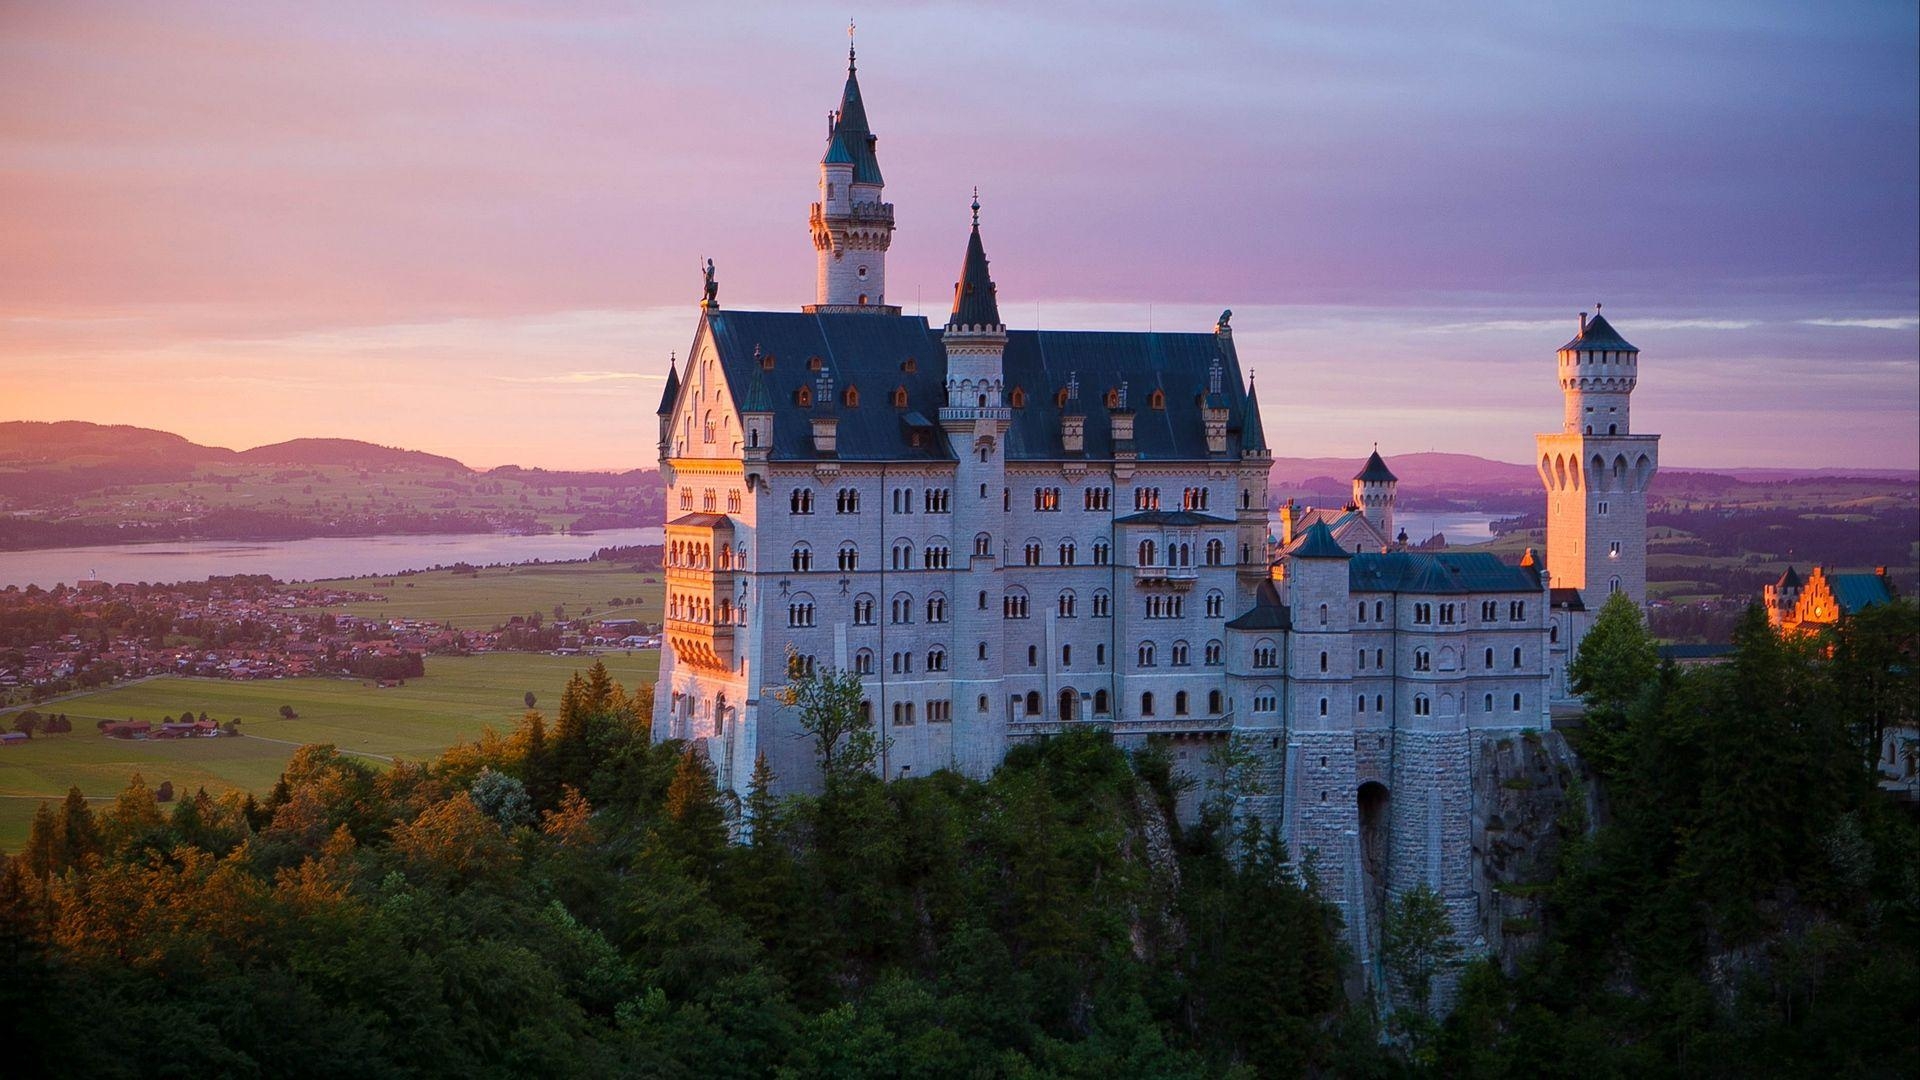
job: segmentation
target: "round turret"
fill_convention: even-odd
[[[1621,337],[1596,310],[1593,315],[1580,314],[1580,333],[1558,351],[1559,377],[1565,400],[1564,430],[1569,434],[1614,435],[1629,434],[1629,399],[1637,380],[1638,349]]]

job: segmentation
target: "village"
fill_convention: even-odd
[[[358,677],[389,686],[422,674],[426,655],[468,655],[498,651],[579,653],[608,648],[658,648],[658,626],[620,617],[547,618],[537,613],[513,616],[500,626],[468,629],[416,618],[359,616],[338,608],[382,600],[378,595],[336,588],[285,586],[261,575],[164,585],[90,582],[44,590],[36,587],[0,589],[0,707],[31,704],[124,681],[162,675],[251,680],[333,675]]]

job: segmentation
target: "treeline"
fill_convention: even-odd
[[[819,797],[772,800],[764,765],[744,807],[725,801],[704,758],[679,742],[649,742],[646,690],[630,698],[598,667],[569,684],[553,725],[531,712],[515,732],[382,772],[324,746],[300,749],[269,797],[183,795],[165,814],[140,781],[98,812],[74,792],[62,807],[42,807],[25,850],[0,868],[0,1029],[11,1075],[534,1076],[1185,1076],[1379,1072],[1388,1062],[1363,1014],[1344,1002],[1334,922],[1271,834],[1245,833],[1245,852],[1229,857],[1223,820],[1180,834],[1166,824],[1173,774],[1162,754],[1138,774],[1104,737],[1087,733],[1020,749],[986,782],[945,774],[892,784],[841,769]],[[727,820],[737,813],[752,825],[745,843],[730,843]]]
[[[1666,553],[1729,556],[1756,554],[1775,560],[1823,564],[1833,567],[1867,567],[1883,565],[1903,569],[1913,566],[1913,541],[1920,533],[1920,508],[1909,506],[1877,510],[1837,510],[1831,513],[1814,514],[1794,509],[1735,510],[1655,508],[1649,512],[1649,526],[1678,528],[1695,535],[1695,544],[1663,546]]]
[[[1914,723],[1920,693],[1920,614],[1911,602],[1868,609],[1824,638],[1782,641],[1751,608],[1734,636],[1738,652],[1725,667],[1661,668],[1632,605],[1617,597],[1604,608],[1569,674],[1590,703],[1580,750],[1600,779],[1608,820],[1591,834],[1577,812],[1566,829],[1573,836],[1548,894],[1545,942],[1510,979],[1484,963],[1466,973],[1460,1001],[1433,1051],[1443,1074],[1487,1077],[1908,1076],[1920,1054],[1920,833],[1911,814],[1876,789],[1875,760],[1887,729]]]

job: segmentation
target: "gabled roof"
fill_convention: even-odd
[[[732,523],[728,515],[705,512],[694,512],[685,514],[665,522],[666,526],[673,527],[689,526],[694,527],[720,529],[731,529]]]
[[[730,389],[745,399],[744,411],[773,413],[770,457],[775,460],[813,460],[823,456],[813,448],[812,420],[825,414],[837,419],[835,456],[840,460],[949,460],[946,438],[911,433],[901,420],[904,412],[936,413],[944,399],[944,353],[938,337],[921,317],[795,312],[757,312],[721,309],[703,312],[703,319]],[[819,375],[829,375],[834,388],[858,388],[860,405],[843,407],[838,393],[810,410],[798,407],[798,391],[805,386],[811,398]],[[895,388],[906,390],[907,404],[903,409],[892,404]],[[820,372],[812,371],[811,359],[820,359]]]
[[[1397,483],[1397,478],[1389,469],[1376,448],[1371,454],[1362,469],[1353,479],[1364,482],[1376,482]]]
[[[830,139],[825,162],[833,155],[837,144],[854,166],[854,183],[878,185],[884,183],[875,153],[876,140],[870,130],[857,78],[853,52],[850,48],[848,72],[841,103]]]
[[[1794,568],[1790,564],[1775,585],[1776,589],[1782,590],[1797,589],[1802,585],[1802,581]]]
[[[666,381],[661,401],[657,410],[657,415],[664,416],[670,415],[673,411],[678,397],[680,382],[677,372],[677,368],[670,360],[670,368],[669,375]]]
[[[1289,553],[1294,558],[1352,559],[1353,554],[1340,546],[1325,522],[1316,521],[1307,530],[1301,543]]]
[[[1436,595],[1471,593],[1520,592],[1538,593],[1541,583],[1537,567],[1510,566],[1488,552],[1415,553],[1395,552],[1354,554],[1348,570],[1350,592],[1397,592]]]
[[[1854,614],[1864,608],[1890,602],[1893,597],[1886,578],[1872,573],[1848,573],[1844,574],[1828,574],[1826,578],[1836,603],[1842,612],[1849,615]]]
[[[701,314],[731,392],[744,410],[775,414],[770,456],[776,460],[814,460],[809,411],[796,406],[796,390],[814,384],[808,361],[818,356],[837,389],[858,388],[861,404],[850,408],[834,403],[839,460],[945,460],[951,457],[944,434],[911,431],[897,415],[908,411],[935,418],[945,399],[946,354],[942,336],[920,316],[752,311],[714,308]],[[1228,407],[1227,461],[1240,458],[1250,410],[1231,340],[1207,333],[1008,331],[1002,365],[1007,388],[1024,388],[1026,403],[1012,412],[1005,450],[1011,460],[1103,459],[1113,457],[1112,412],[1104,404],[1106,391],[1125,383],[1135,412],[1133,449],[1141,461],[1210,461],[1202,404],[1210,362],[1220,358]],[[1063,413],[1084,414],[1084,454],[1067,455],[1062,441]],[[1062,407],[1055,396],[1077,373],[1082,397]],[[906,389],[908,406],[898,410],[891,404],[895,388]],[[1149,405],[1154,390],[1163,390],[1164,409]],[[756,346],[774,365],[763,373]]]
[[[1290,610],[1282,603],[1272,580],[1263,581],[1256,591],[1254,606],[1247,612],[1225,624],[1227,629],[1245,631],[1284,631],[1291,628]]]
[[[1584,327],[1580,334],[1563,346],[1561,350],[1592,351],[1623,351],[1638,352],[1637,348],[1620,336],[1605,318],[1596,312],[1585,321]]]
[[[1006,387],[1026,389],[1027,405],[1013,410],[1008,455],[1014,460],[1099,459],[1113,457],[1112,411],[1104,404],[1107,391],[1126,383],[1128,404],[1133,416],[1133,450],[1141,460],[1205,461],[1210,458],[1202,405],[1210,362],[1220,357],[1228,409],[1226,460],[1238,460],[1248,447],[1265,443],[1248,443],[1249,401],[1230,338],[1201,333],[1010,330],[1002,356]],[[1070,411],[1084,415],[1084,454],[1067,455],[1062,440],[1062,416]],[[1080,385],[1079,405],[1057,406],[1055,392],[1077,374]],[[1153,391],[1164,393],[1164,409],[1152,407]]]
[[[994,284],[991,279],[978,224],[978,198],[973,203],[975,216],[960,277],[956,284],[951,314],[947,324],[949,328],[972,326],[1000,326],[1001,322]]]

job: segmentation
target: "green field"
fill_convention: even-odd
[[[324,581],[312,584],[380,595],[386,600],[348,604],[331,610],[382,618],[408,618],[448,622],[461,629],[485,629],[504,623],[510,616],[536,613],[550,619],[555,605],[564,605],[568,617],[587,615],[632,618],[654,623],[661,620],[664,575],[658,571],[635,572],[613,563],[575,562],[480,569],[465,573],[443,570],[404,575]]]
[[[595,658],[493,652],[473,657],[428,657],[425,676],[385,690],[359,680],[322,678],[244,682],[162,677],[68,698],[39,708],[68,714],[76,728],[71,734],[35,737],[28,745],[0,749],[0,850],[18,850],[40,799],[58,799],[74,784],[90,797],[109,799],[138,771],[151,787],[169,779],[181,795],[203,785],[212,793],[235,788],[262,793],[272,785],[296,746],[327,742],[378,761],[396,757],[420,759],[477,736],[485,726],[507,731],[524,710],[523,694],[533,692],[542,711],[551,716],[569,674],[590,665]],[[96,719],[156,720],[190,709],[224,722],[240,718],[242,738],[131,741],[107,739],[93,732]],[[617,680],[630,689],[656,677],[659,658],[657,651],[611,652],[601,657]],[[289,721],[278,716],[281,705],[290,705],[299,716]]]

